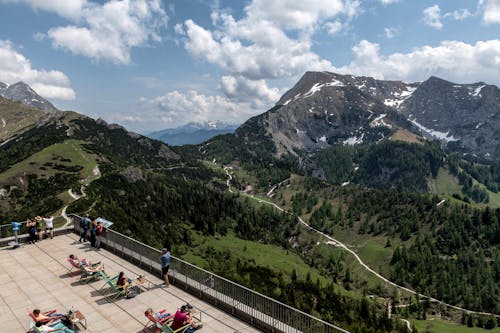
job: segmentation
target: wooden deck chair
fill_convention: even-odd
[[[154,315],[149,312],[146,311],[145,314],[146,318],[150,319],[149,320],[145,325],[143,329],[143,332],[145,333],[154,328],[156,333],[161,332],[159,328],[156,327],[156,323],[159,323],[160,325],[164,325],[174,319],[172,314],[160,320],[157,320]],[[166,309],[161,309],[163,310],[157,311],[162,314],[162,315],[166,313]]]
[[[70,264],[71,266],[68,270],[68,274],[72,273],[70,274],[73,276],[79,274],[81,271],[78,263],[77,265],[72,259],[68,257],[67,260]],[[75,269],[77,270],[74,270]]]

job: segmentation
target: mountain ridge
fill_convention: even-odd
[[[298,82],[280,98],[275,107],[257,117],[257,122],[265,128],[267,134],[274,142],[279,154],[288,152],[293,154],[295,149],[304,149],[310,151],[337,144],[350,144],[373,143],[390,137],[398,129],[410,131],[425,138],[439,140],[448,150],[457,151],[490,160],[500,159],[500,137],[494,134],[500,127],[500,91],[498,87],[480,82],[468,84],[458,84],[433,76],[422,82],[412,82],[378,80],[370,77],[346,75],[327,72],[306,72]]]
[[[207,121],[202,123],[191,122],[181,126],[157,131],[147,134],[148,137],[162,141],[168,144],[178,146],[188,144],[199,144],[208,140],[215,136],[223,134],[233,133],[239,125],[229,124],[219,121]]]
[[[26,83],[19,81],[19,82],[9,85],[0,81],[0,96],[12,100],[17,101],[29,106],[45,111],[53,111],[58,110],[52,103],[42,97]]]

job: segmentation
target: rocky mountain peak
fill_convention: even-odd
[[[57,110],[57,108],[51,103],[39,95],[27,84],[23,82],[18,82],[10,85],[0,82],[0,96],[12,100],[20,102],[24,104],[41,110],[48,111]]]
[[[260,124],[278,149],[278,153],[292,152],[296,149],[315,150],[331,145],[344,144],[374,143],[390,136],[400,130],[411,131],[418,135],[434,140],[439,140],[450,149],[472,154],[488,159],[500,159],[500,137],[496,134],[500,128],[500,91],[497,87],[480,82],[468,84],[458,84],[433,76],[423,82],[412,82],[380,80],[371,77],[347,75],[325,72],[306,72],[298,82],[282,96],[274,108],[252,120],[254,124]]]

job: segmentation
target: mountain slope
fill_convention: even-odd
[[[480,82],[472,84],[457,84],[435,77],[431,77],[420,85],[418,89],[401,104],[401,112],[420,128],[423,135],[433,138],[437,138],[447,145],[451,150],[457,150],[487,159],[500,160],[500,91],[498,87]]]
[[[357,144],[377,141],[398,127],[408,129],[427,138],[440,140],[451,150],[457,150],[489,159],[500,159],[500,137],[497,133],[500,126],[500,88],[482,83],[466,84],[457,84],[433,77],[421,83],[407,83],[399,81],[384,81],[366,77],[357,77],[324,72],[307,72],[294,87],[283,96],[277,104],[278,108],[261,116],[266,120],[266,130],[274,139],[276,146],[294,147],[311,150],[334,144]],[[411,122],[413,126],[402,123],[402,117]],[[375,127],[386,127],[385,133],[380,129]]]
[[[55,106],[51,103],[39,95],[28,85],[23,82],[18,82],[14,84],[10,85],[0,82],[0,96],[8,99],[20,102],[24,104],[40,110],[48,111],[57,110]]]
[[[0,214],[5,217],[24,219],[36,215],[52,212],[63,204],[57,198],[63,189],[74,188],[79,190],[81,182],[88,182],[92,172],[102,173],[123,172],[129,168],[128,178],[140,177],[140,171],[134,172],[134,168],[146,170],[166,168],[179,159],[179,155],[162,143],[128,131],[118,125],[109,125],[102,121],[97,121],[74,112],[56,111],[47,112],[25,106],[2,98],[0,102],[5,102],[6,108],[0,108],[0,119],[7,119],[5,128],[9,125],[9,133],[14,135],[0,143],[0,195],[2,199]]]

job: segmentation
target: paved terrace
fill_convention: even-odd
[[[169,312],[173,312],[184,303],[189,302],[198,309],[204,326],[199,332],[214,332],[218,333],[231,332],[260,332],[246,324],[174,287],[160,288],[161,279],[140,269],[121,258],[105,250],[97,250],[90,247],[88,243],[79,243],[77,234],[68,234],[41,241],[34,245],[25,244],[16,250],[9,247],[0,248],[0,319],[2,332],[27,332],[29,324],[28,312],[35,308],[43,310],[56,309],[60,312],[65,312],[72,307],[81,311],[87,319],[88,329],[84,332],[95,333],[140,333],[148,319],[143,315],[146,308],[151,307],[155,310],[166,308]],[[113,276],[123,270],[128,277],[134,278],[140,274],[151,282],[150,288],[141,292],[133,299],[120,298],[112,304],[98,290],[104,285],[101,280],[83,284],[79,282],[79,275],[73,276],[67,273],[70,266],[66,259],[70,253],[94,261],[103,261],[107,274]]]

